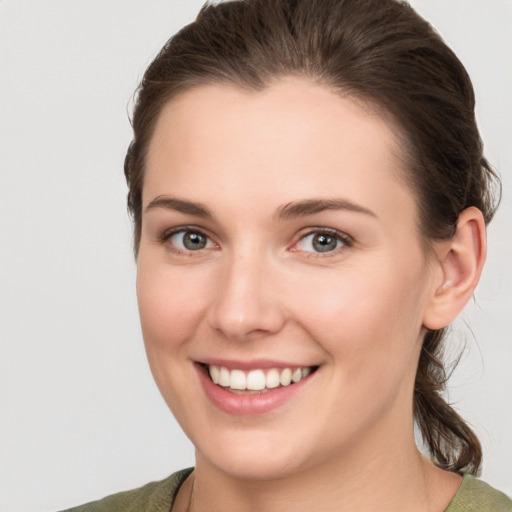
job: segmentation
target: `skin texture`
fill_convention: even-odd
[[[471,296],[485,257],[484,226],[478,211],[469,208],[453,241],[435,244],[432,255],[424,255],[417,223],[416,200],[400,177],[399,141],[382,118],[353,101],[305,80],[284,79],[257,93],[216,85],[193,89],[172,100],[161,113],[148,153],[143,195],[144,212],[138,266],[137,289],[144,340],[151,368],[162,395],[196,448],[195,509],[222,510],[339,510],[336,504],[345,503],[348,510],[444,510],[460,483],[460,477],[440,471],[418,453],[413,436],[412,397],[415,373],[425,329],[449,324]],[[214,358],[242,361],[272,360],[319,368],[289,401],[268,413],[249,416],[227,414],[212,404],[201,386],[195,362]],[[279,217],[285,205],[306,200],[341,200],[352,205],[299,216]],[[324,227],[341,233],[335,250],[316,253],[311,235]],[[200,204],[211,213],[211,217],[178,210],[154,199],[172,198]],[[185,249],[180,227],[209,237],[204,249],[193,251]],[[189,482],[183,489],[175,509],[186,508]]]

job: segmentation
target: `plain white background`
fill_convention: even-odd
[[[126,214],[123,158],[131,136],[127,113],[132,94],[146,66],[169,36],[195,16],[203,0],[0,0],[1,272],[1,468],[0,509],[5,512],[57,510],[164,477],[178,469],[193,464],[193,450],[159,396],[147,366],[140,333],[134,287],[135,267],[131,251],[131,226]],[[468,68],[476,89],[479,121],[488,157],[502,174],[504,186],[503,206],[489,231],[491,255],[474,303],[469,306],[449,341],[452,354],[465,343],[467,350],[451,381],[450,397],[481,438],[485,452],[483,479],[512,495],[512,371],[512,151],[512,37],[512,2],[508,0],[415,0],[411,2],[437,28]]]

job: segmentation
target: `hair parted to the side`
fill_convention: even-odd
[[[406,178],[417,198],[420,228],[425,241],[452,237],[458,217],[465,208],[475,206],[483,212],[486,222],[490,222],[499,201],[500,181],[482,154],[482,144],[475,121],[473,88],[463,65],[432,28],[407,4],[398,0],[235,0],[203,7],[196,20],[170,39],[147,69],[137,92],[132,121],[134,136],[125,158],[125,173],[129,187],[128,206],[134,220],[134,246],[137,254],[141,233],[144,166],[147,151],[159,114],[166,103],[181,92],[200,85],[223,83],[254,90],[262,89],[281,76],[302,76],[375,106],[391,118],[400,131],[399,138],[408,170]],[[482,456],[479,441],[469,427],[444,399],[446,374],[442,361],[442,342],[444,331],[427,332],[419,361],[414,392],[414,417],[433,459],[440,467],[453,471],[478,472]]]

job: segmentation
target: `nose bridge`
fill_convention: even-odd
[[[217,291],[210,309],[209,320],[212,328],[220,332],[226,337],[241,340],[258,334],[263,335],[277,332],[282,326],[284,322],[284,313],[280,306],[279,296],[271,281],[273,275],[271,262],[264,251],[252,249],[248,247],[244,250],[234,251],[223,263],[223,267],[217,283]]]

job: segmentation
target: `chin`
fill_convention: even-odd
[[[252,456],[236,454],[229,456],[217,457],[216,460],[210,460],[209,463],[225,474],[233,478],[244,480],[260,481],[269,480],[277,480],[285,478],[297,472],[300,465],[295,460],[279,459],[275,458],[271,459],[258,456]]]
[[[248,435],[243,435],[240,431],[229,435],[221,441],[210,440],[204,448],[196,443],[196,455],[198,466],[204,460],[209,465],[213,466],[222,472],[235,478],[246,480],[275,480],[284,478],[305,470],[309,466],[314,464],[313,458],[316,454],[309,454],[304,450],[297,448],[305,445],[289,436],[273,436],[267,432],[253,432]]]

